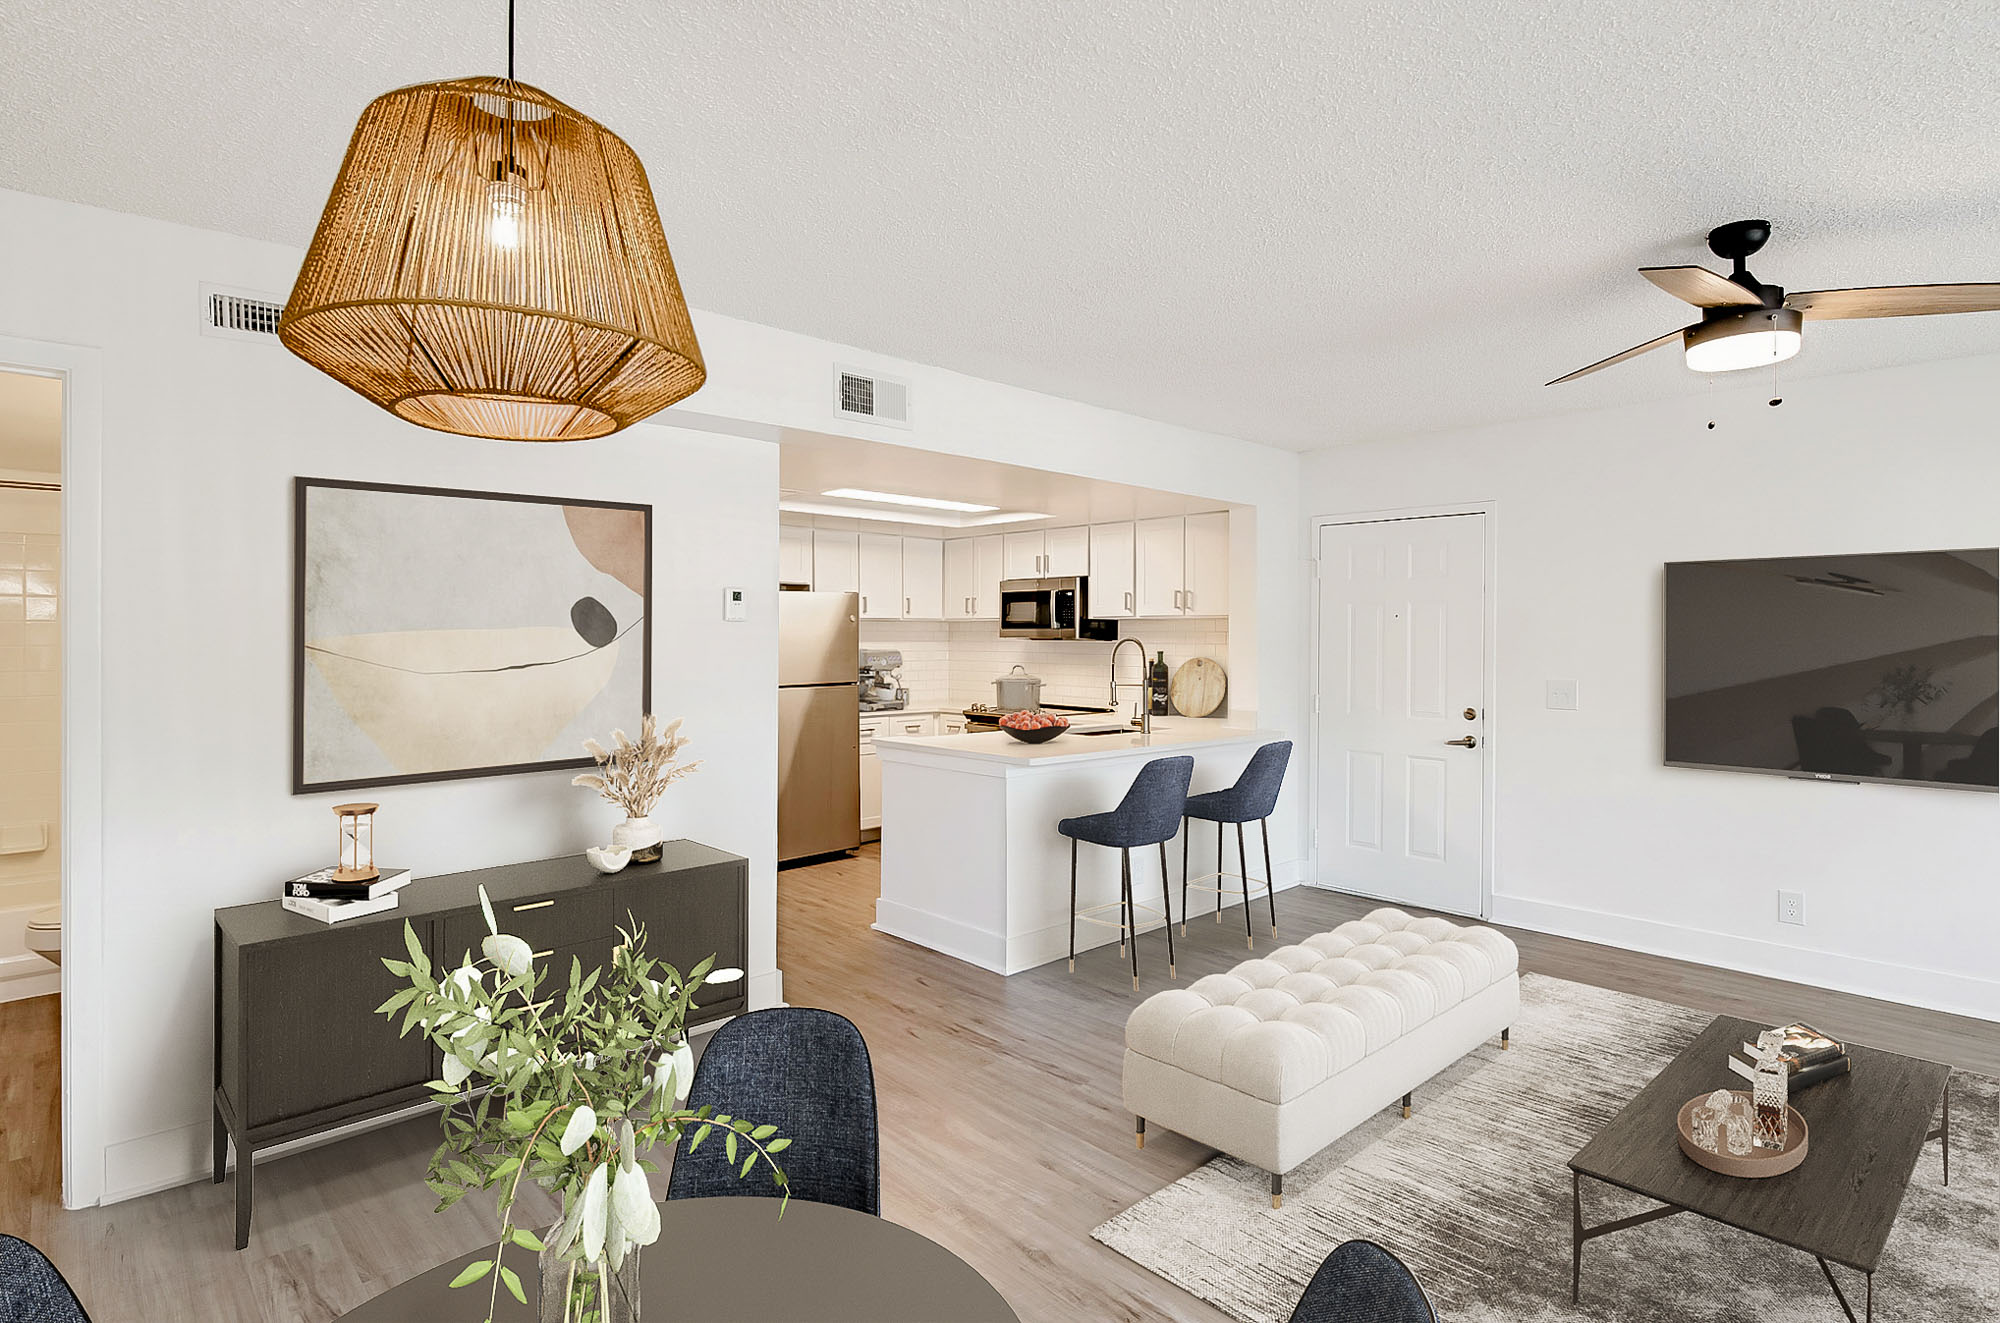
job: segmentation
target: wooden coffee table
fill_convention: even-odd
[[[1814,1255],[1849,1321],[1858,1319],[1830,1266],[1836,1263],[1865,1275],[1865,1318],[1872,1315],[1873,1276],[1924,1143],[1941,1138],[1944,1148],[1944,1181],[1949,1184],[1949,1066],[1851,1045],[1852,1073],[1806,1089],[1791,1100],[1810,1127],[1812,1149],[1804,1164],[1788,1174],[1761,1179],[1731,1178],[1700,1167],[1679,1150],[1677,1112],[1688,1099],[1715,1089],[1741,1087],[1741,1079],[1728,1069],[1724,1057],[1767,1027],[1724,1016],[1715,1020],[1568,1162],[1573,1174],[1573,1302],[1579,1295],[1583,1244],[1589,1240],[1686,1211]],[[1585,1176],[1649,1197],[1666,1206],[1594,1226],[1584,1225],[1580,1183]],[[1942,1125],[1931,1128],[1942,1099]]]

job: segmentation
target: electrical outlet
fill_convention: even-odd
[[[1780,923],[1801,926],[1805,925],[1804,910],[1804,898],[1802,892],[1779,890],[1778,895],[1778,915]]]
[[[1552,710],[1576,710],[1578,706],[1578,682],[1572,679],[1564,680],[1551,679],[1545,682],[1545,708]]]

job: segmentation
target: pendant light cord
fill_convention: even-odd
[[[515,81],[515,0],[508,0],[508,14],[507,77],[510,82]]]

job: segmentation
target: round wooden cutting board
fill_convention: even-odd
[[[1178,666],[1170,681],[1169,697],[1174,709],[1185,717],[1208,717],[1221,706],[1227,692],[1227,678],[1224,669],[1212,659],[1197,657]]]

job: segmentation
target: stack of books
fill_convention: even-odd
[[[398,907],[398,891],[411,880],[411,870],[381,870],[378,878],[363,882],[334,881],[335,868],[329,867],[283,883],[280,903],[289,911],[329,924],[383,912]]]
[[[1778,1030],[1784,1036],[1780,1052],[1789,1070],[1788,1091],[1794,1094],[1812,1085],[1847,1074],[1851,1068],[1851,1060],[1842,1043],[1802,1023],[1794,1023]],[[1742,1051],[1754,1062],[1757,1056],[1755,1044],[1742,1044]],[[1748,1075],[1747,1068],[1737,1067],[1739,1073]]]

